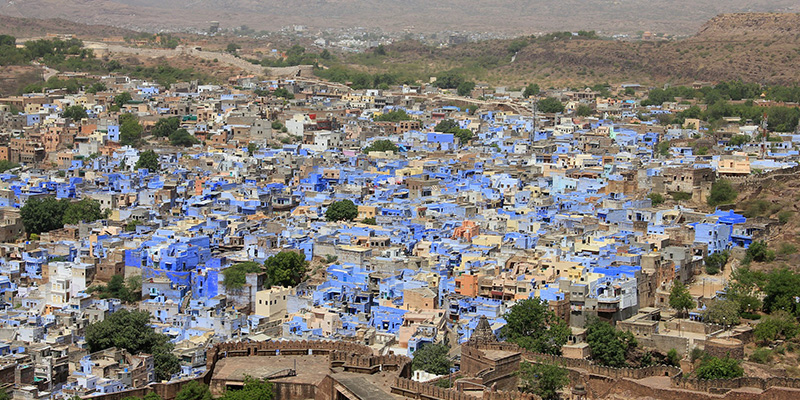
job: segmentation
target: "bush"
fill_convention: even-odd
[[[761,364],[765,364],[772,360],[772,352],[767,348],[762,347],[755,350],[749,357],[749,361],[754,362]]]
[[[674,201],[684,201],[688,200],[692,198],[692,194],[687,192],[672,192],[668,193],[670,194]]]
[[[449,347],[442,344],[427,344],[413,352],[412,366],[412,370],[422,370],[429,373],[437,375],[444,375],[450,373],[451,363],[449,357]]]
[[[727,263],[730,254],[726,251],[722,251],[708,256],[704,260],[706,272],[711,275],[715,275],[720,271],[724,269],[724,267]]]
[[[786,210],[778,213],[778,220],[781,225],[783,225],[787,223],[791,218],[793,216],[793,212],[788,210]]]
[[[344,199],[346,200],[337,201],[331,204],[327,209],[325,214],[326,220],[335,222],[344,220],[351,221],[355,219],[358,215],[358,208],[350,199]]]
[[[752,261],[761,262],[770,262],[774,260],[775,256],[774,251],[768,249],[767,244],[763,241],[756,241],[751,243],[749,247],[747,248],[743,262],[744,264],[748,264]]]
[[[658,193],[651,193],[647,196],[650,200],[651,198],[652,206],[656,207],[664,203],[665,199],[664,199],[663,195],[662,195]]]
[[[790,243],[782,243],[778,251],[779,256],[780,255],[789,255],[797,253],[797,248],[794,244]]]
[[[713,357],[707,357],[700,364],[695,371],[696,375],[699,379],[709,380],[720,379],[731,379],[740,377],[744,375],[744,371],[738,360],[728,357],[721,358]]]
[[[223,284],[228,289],[238,289],[244,286],[246,282],[246,275],[249,273],[257,273],[263,271],[263,266],[255,262],[249,261],[247,262],[237,263],[227,268],[223,269]]]
[[[713,207],[724,204],[729,204],[736,200],[738,193],[733,188],[729,181],[722,179],[713,183],[711,189],[707,202],[709,206]]]
[[[705,352],[699,348],[696,347],[691,350],[690,355],[690,361],[693,363],[697,360],[704,357],[705,356]]]

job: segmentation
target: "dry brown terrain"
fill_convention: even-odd
[[[460,45],[444,49],[431,49],[415,42],[404,42],[393,45],[382,65],[371,69],[396,69],[400,66],[419,66],[427,72],[482,64],[484,68],[468,68],[468,72],[477,71],[476,80],[511,85],[519,85],[529,82],[557,85],[578,85],[605,82],[634,82],[649,84],[671,82],[714,81],[739,79],[762,83],[800,83],[800,18],[800,14],[726,14],[714,18],[703,25],[697,35],[682,40],[658,42],[635,42],[575,39],[548,42],[536,41],[521,50],[512,63],[508,47],[512,40],[490,41]]]
[[[793,0],[752,0],[700,1],[665,0],[658,2],[646,0],[443,0],[434,2],[422,0],[391,1],[383,0],[298,0],[290,1],[264,0],[70,0],[3,0],[0,4],[0,13],[12,16],[34,18],[61,18],[89,24],[106,24],[135,29],[158,29],[177,30],[183,27],[208,27],[208,21],[218,20],[224,29],[246,25],[258,30],[276,30],[287,25],[300,24],[316,28],[339,28],[356,27],[379,28],[389,31],[436,32],[448,30],[457,31],[488,31],[510,33],[515,35],[560,30],[599,30],[610,33],[648,31],[685,35],[695,32],[706,20],[720,13],[741,12],[798,12],[798,3]]]

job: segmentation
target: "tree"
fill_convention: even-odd
[[[166,335],[156,332],[149,326],[150,314],[145,311],[130,311],[123,309],[111,314],[102,321],[89,325],[86,329],[85,339],[91,353],[114,347],[124,349],[133,354],[147,353],[153,355],[157,379],[161,380],[168,379],[180,369],[179,361],[172,351],[174,346]]]
[[[751,140],[750,136],[746,135],[733,135],[728,143],[732,146],[740,146],[750,141]]]
[[[437,80],[434,82],[434,86],[445,89],[457,89],[464,81],[464,77],[452,71],[447,71],[437,76]]]
[[[538,298],[530,298],[521,301],[514,305],[505,315],[507,323],[501,330],[501,334],[508,341],[534,352],[558,355],[561,353],[561,347],[566,343],[571,332],[566,323],[549,308],[547,302]]]
[[[88,118],[88,115],[84,107],[80,105],[67,106],[62,113],[62,117],[71,119],[74,121],[79,121],[84,118]]]
[[[135,165],[135,169],[140,169],[144,168],[152,172],[159,171],[160,167],[158,156],[153,150],[147,150],[140,153],[139,158]]]
[[[564,105],[558,100],[552,97],[548,97],[537,102],[538,111],[545,113],[561,113],[564,109]]]
[[[775,256],[774,251],[770,250],[767,245],[765,241],[754,241],[748,247],[745,254],[745,258],[743,260],[743,264],[748,264],[752,261],[761,262],[770,262],[774,260]]]
[[[274,397],[273,387],[272,383],[266,380],[261,380],[246,376],[242,389],[238,390],[226,390],[219,400],[272,400]]]
[[[190,381],[182,387],[180,391],[177,394],[175,400],[212,400],[212,396],[208,386],[199,382],[195,381]]]
[[[527,361],[523,361],[520,365],[519,376],[520,385],[523,392],[536,394],[545,400],[554,399],[558,399],[558,391],[569,383],[569,374],[567,370],[557,365],[549,364],[528,363]]]
[[[744,371],[738,360],[728,357],[721,358],[713,357],[705,357],[695,371],[697,378],[705,380],[726,379],[731,379],[743,376],[744,375]]]
[[[680,362],[681,356],[680,358],[679,354],[675,348],[673,348],[668,351],[666,358],[667,363],[670,365],[678,367],[680,366]]]
[[[586,117],[592,115],[593,111],[591,107],[587,105],[583,104],[581,104],[576,108],[575,112],[577,116]]]
[[[286,89],[284,88],[278,88],[272,93],[275,97],[289,99],[294,99],[294,94],[293,94]]]
[[[664,196],[658,193],[650,193],[647,197],[650,199],[653,207],[656,207],[664,203],[665,199],[664,200]]]
[[[393,110],[382,114],[374,118],[374,121],[383,121],[394,122],[412,120],[411,116],[409,116],[405,110],[401,109],[396,109],[398,110]]]
[[[709,206],[714,207],[718,205],[731,203],[736,200],[738,193],[733,188],[728,180],[720,179],[713,183],[710,192],[707,202]]]
[[[171,116],[173,117],[162,118],[158,120],[152,129],[152,134],[157,137],[170,137],[174,132],[178,130],[180,126],[181,118],[176,116]]]
[[[683,284],[680,280],[675,280],[669,296],[669,306],[682,314],[687,310],[695,308],[695,303],[691,295],[688,290],[687,286]]]
[[[708,305],[703,315],[705,321],[725,326],[738,325],[740,321],[739,312],[740,305],[735,300],[725,299],[719,299]]]
[[[344,220],[351,221],[355,219],[358,215],[358,208],[350,199],[344,199],[346,200],[337,201],[331,204],[327,209],[325,215],[327,221],[340,221]]]
[[[594,360],[602,365],[614,367],[623,367],[626,361],[628,352],[637,346],[637,342],[630,332],[622,332],[618,331],[611,325],[598,319],[593,319],[586,328],[587,341],[593,361]]]
[[[223,269],[223,284],[228,289],[238,289],[244,286],[246,282],[246,275],[250,273],[256,273],[265,271],[262,264],[250,261],[235,264],[227,268]]]
[[[258,148],[258,146],[254,143],[248,143],[247,148],[248,155],[252,156]]]
[[[185,129],[179,129],[173,133],[169,137],[170,143],[174,146],[188,147],[193,145],[199,143],[199,140],[191,134]]]
[[[783,311],[778,311],[766,317],[754,327],[753,334],[757,341],[763,344],[768,344],[782,337],[787,340],[792,339],[800,333],[800,327],[794,317],[787,312]]]
[[[449,347],[442,344],[427,344],[413,352],[412,370],[422,370],[429,373],[437,375],[444,375],[449,373],[452,365],[449,358]]]
[[[306,275],[308,263],[303,255],[297,252],[291,251],[283,251],[275,255],[267,258],[264,263],[269,281],[270,285],[293,287],[300,283]]]
[[[362,223],[369,225],[377,225],[376,220],[374,217],[370,217],[368,218],[364,218],[366,219],[362,220]]]
[[[115,96],[113,101],[116,106],[120,108],[125,104],[129,103],[132,99],[132,95],[128,92],[124,92]]]
[[[704,260],[706,272],[711,275],[716,275],[719,271],[723,270],[728,261],[729,255],[728,251],[721,251],[707,256]]]
[[[22,220],[25,231],[29,234],[38,234],[57,229],[63,228],[63,220],[64,214],[69,204],[69,200],[58,200],[53,197],[48,197],[41,199],[37,197],[33,197],[28,199],[20,211],[20,216]]]
[[[106,217],[100,207],[100,203],[93,199],[89,198],[85,198],[77,202],[70,203],[65,210],[62,220],[63,224],[75,224],[81,222],[92,222]]]
[[[537,95],[540,91],[540,88],[538,84],[532,83],[527,86],[523,92],[523,97],[526,98]]]
[[[800,298],[800,274],[795,273],[786,268],[781,268],[773,270],[766,275],[766,283],[763,288],[764,296],[763,303],[763,307],[766,312],[771,313],[781,310],[795,316],[800,315],[800,310],[797,299]],[[762,242],[753,242],[751,247],[757,243],[764,243]],[[757,256],[752,257],[758,262]]]
[[[457,88],[457,92],[459,96],[463,96],[466,97],[470,95],[474,89],[475,87],[475,83],[470,81],[464,81],[459,84]]]
[[[230,53],[235,55],[240,48],[241,50],[241,46],[235,43],[228,43],[226,47],[226,52]]]
[[[119,121],[120,125],[119,129],[120,133],[120,144],[124,145],[137,147],[140,143],[143,130],[137,119],[133,114],[126,113],[119,116]]]
[[[15,168],[19,167],[20,165],[7,160],[0,160],[0,173],[2,173]]]

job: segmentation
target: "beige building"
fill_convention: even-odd
[[[256,292],[255,314],[267,317],[269,321],[281,320],[287,317],[287,299],[292,293],[292,288],[274,287],[272,288]]]

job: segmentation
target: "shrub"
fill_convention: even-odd
[[[767,348],[762,347],[755,350],[749,357],[749,361],[754,362],[761,364],[765,364],[772,360],[772,352]]]

